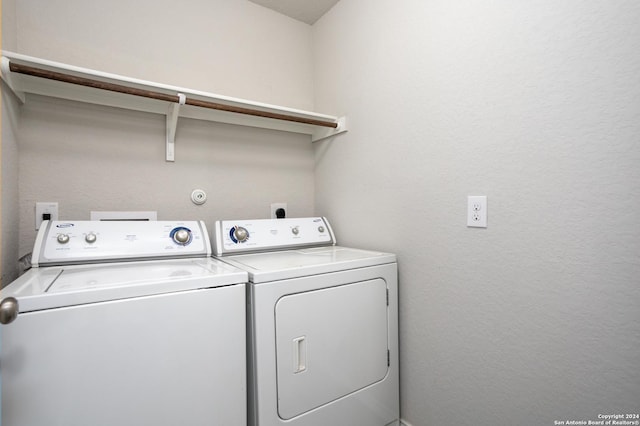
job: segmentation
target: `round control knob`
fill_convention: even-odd
[[[235,238],[238,242],[244,242],[248,239],[249,235],[249,233],[247,229],[242,227],[236,227],[234,230],[233,234]]]
[[[323,233],[325,230],[326,229],[322,226],[319,226],[318,228],[318,232]]]
[[[93,233],[86,234],[85,237],[85,241],[90,244],[94,243],[97,239],[97,238],[96,234],[92,232]]]
[[[180,228],[182,229],[178,229],[173,235],[173,238],[174,242],[179,243],[177,244],[185,245],[190,241],[191,237],[190,231],[184,228]]]
[[[70,238],[68,234],[58,234],[57,239],[58,243],[63,244],[64,244],[68,243]]]
[[[299,233],[299,229],[298,227],[294,227],[293,229],[292,227],[292,232],[294,235],[298,235]]]
[[[11,297],[7,297],[0,302],[0,323],[4,324],[8,324],[12,322],[17,318],[19,311],[19,307],[18,302],[15,298]]]

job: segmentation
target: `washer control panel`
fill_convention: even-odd
[[[325,217],[310,217],[307,218],[269,219],[216,221],[214,233],[214,254],[219,255],[298,248],[307,247],[333,245],[337,244],[331,228]]]
[[[32,259],[32,266],[102,262],[124,260],[140,260],[158,258],[209,256],[211,251],[206,225],[200,221],[48,221],[43,223],[37,236]]]

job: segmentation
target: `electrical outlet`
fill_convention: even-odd
[[[468,196],[467,221],[467,227],[474,227],[487,228],[487,196]]]
[[[272,203],[271,206],[271,216],[269,216],[273,219],[278,218],[278,213],[280,213],[284,216],[280,217],[282,218],[286,217],[287,203],[281,203],[283,202],[279,203]]]
[[[45,217],[48,217],[48,220],[58,220],[58,202],[36,202],[35,211],[35,229],[39,230],[41,224]]]

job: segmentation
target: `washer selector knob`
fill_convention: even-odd
[[[90,233],[85,235],[85,241],[90,244],[94,243],[97,239],[97,237],[95,233],[91,232]]]
[[[182,227],[178,227],[173,229],[170,234],[173,241],[177,244],[185,246],[190,243],[192,239],[192,235],[191,231],[187,228]]]
[[[297,226],[291,229],[291,230],[294,235],[298,235],[299,233],[299,227]]]
[[[58,234],[57,237],[57,242],[61,244],[65,244],[69,242],[70,238],[68,234]]]
[[[249,233],[247,229],[243,227],[235,226],[232,231],[232,236],[236,243],[237,242],[242,243],[247,241],[249,237]]]

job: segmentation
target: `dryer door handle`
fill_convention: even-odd
[[[307,351],[306,336],[301,336],[293,339],[293,373],[295,374],[300,373],[306,371],[307,367],[307,358],[306,353]]]

